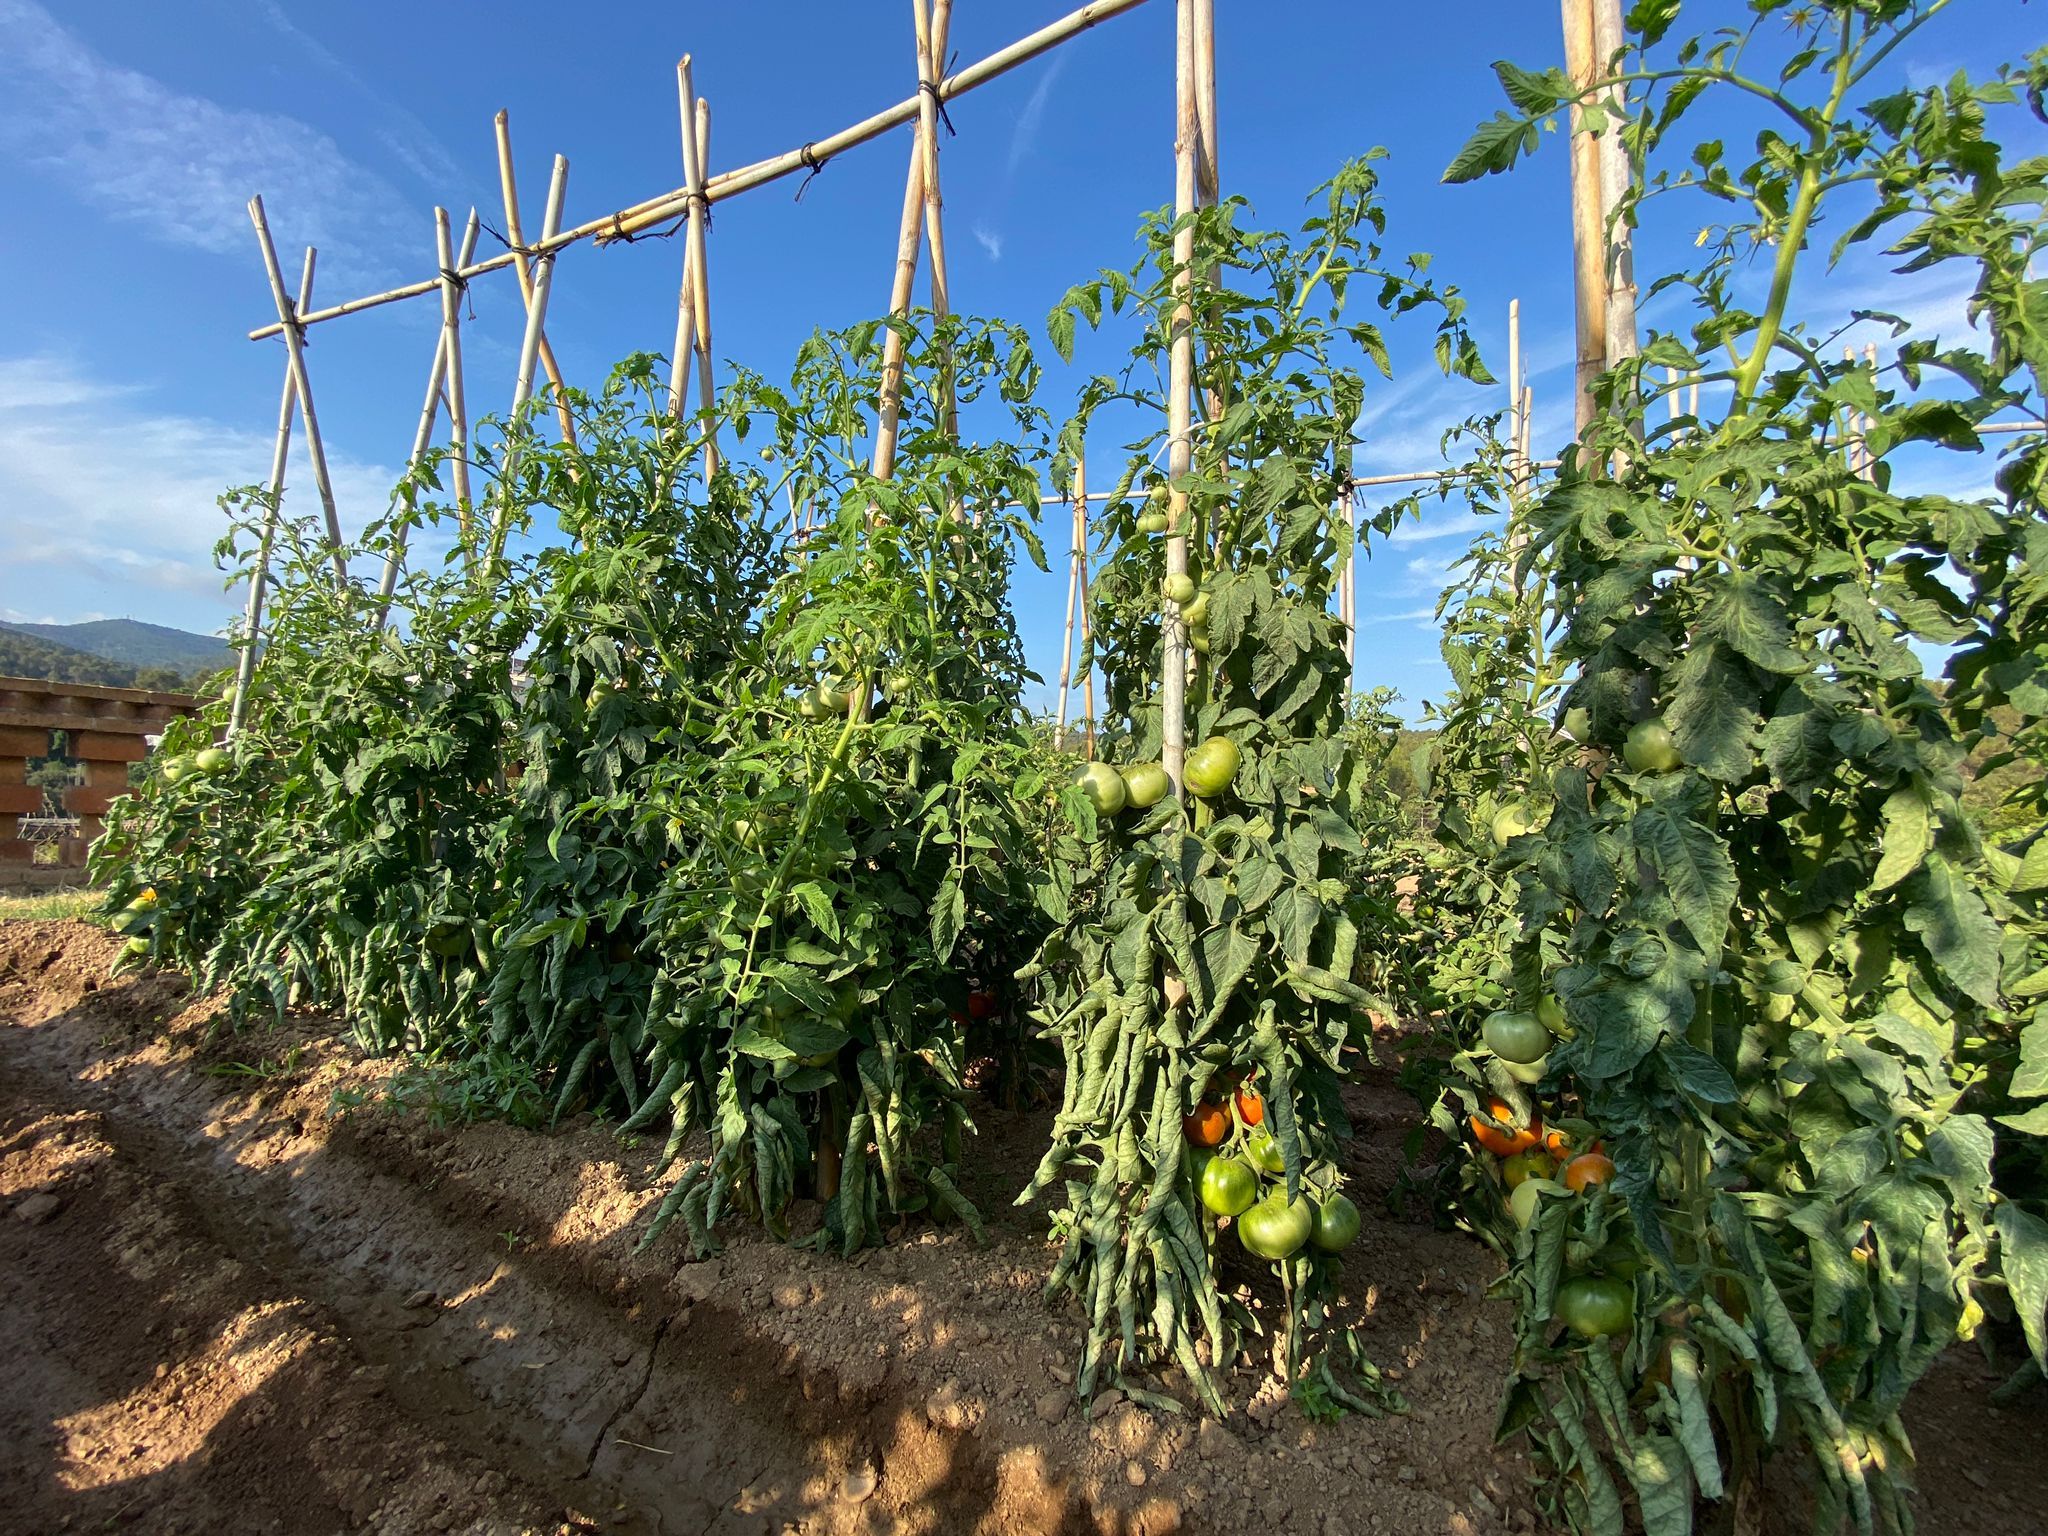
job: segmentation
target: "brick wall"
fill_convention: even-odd
[[[0,891],[83,884],[87,848],[101,830],[109,803],[127,789],[128,766],[148,755],[147,737],[159,734],[173,717],[197,713],[198,701],[188,695],[0,677]],[[20,818],[38,814],[44,806],[44,791],[25,782],[29,760],[48,756],[54,729],[68,733],[68,755],[82,767],[86,783],[61,790],[64,811],[79,818],[77,833],[60,839],[56,864],[35,863],[35,844],[20,836]]]

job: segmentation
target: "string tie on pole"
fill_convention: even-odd
[[[801,164],[806,167],[809,173],[796,191],[794,201],[800,202],[808,186],[822,171],[829,162],[830,156],[821,157],[817,154],[814,142],[807,142],[798,150],[798,157]]]
[[[957,136],[957,131],[950,119],[943,95],[935,81],[922,80],[918,83],[920,93],[930,96],[935,106],[938,118],[950,136]]]

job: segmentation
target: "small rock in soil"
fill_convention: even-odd
[[[1134,1460],[1126,1463],[1125,1470],[1125,1476],[1128,1483],[1134,1487],[1142,1487],[1146,1483],[1148,1476],[1146,1469],[1142,1463]]]
[[[26,1197],[14,1206],[13,1213],[17,1219],[31,1225],[38,1225],[54,1217],[63,1207],[63,1200],[53,1193],[44,1191]]]
[[[403,1304],[406,1309],[417,1309],[430,1306],[437,1300],[436,1295],[432,1290],[422,1289],[409,1294]]]
[[[872,1464],[864,1463],[847,1474],[841,1485],[841,1497],[849,1502],[860,1503],[871,1497],[878,1487],[878,1474]]]
[[[778,1308],[792,1310],[807,1305],[810,1300],[810,1289],[807,1281],[799,1277],[786,1276],[774,1283],[771,1289],[771,1299]]]
[[[1035,1400],[1034,1407],[1038,1418],[1048,1424],[1057,1424],[1065,1417],[1073,1400],[1071,1392],[1061,1389],[1052,1389],[1040,1394]]]
[[[1237,1437],[1222,1424],[1212,1419],[1204,1419],[1196,1433],[1196,1450],[1200,1458],[1205,1461],[1223,1459],[1236,1453],[1240,1449]]]

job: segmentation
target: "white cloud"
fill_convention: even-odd
[[[416,245],[420,221],[388,182],[351,161],[330,138],[294,118],[230,107],[190,95],[99,56],[34,0],[0,0],[0,150],[60,180],[84,202],[163,241],[245,258],[254,257],[254,237],[244,205],[252,194],[263,193],[288,273],[296,271],[295,247],[308,242],[321,248],[324,269],[349,282],[384,276],[387,269],[372,253]]]
[[[1013,177],[1034,149],[1053,88],[1065,66],[1067,56],[1063,52],[1054,55],[1042,74],[1013,125],[1006,163],[1006,180]]]
[[[59,622],[71,621],[89,609],[208,629],[219,628],[240,605],[212,563],[212,546],[227,527],[216,501],[224,489],[260,480],[269,472],[273,435],[198,417],[151,412],[133,386],[104,386],[59,357],[0,358],[0,460],[9,470],[0,499],[0,546],[9,550],[9,579],[71,609]],[[394,471],[347,457],[329,446],[329,462],[345,537],[386,509]],[[287,481],[287,509],[301,512],[316,502],[299,432]]]
[[[970,233],[986,252],[991,262],[1000,262],[1003,253],[1004,242],[1001,234],[988,228],[985,224],[977,220],[970,226]]]

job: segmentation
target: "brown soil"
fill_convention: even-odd
[[[990,1247],[938,1230],[843,1263],[736,1230],[719,1258],[679,1267],[676,1242],[632,1253],[659,1190],[646,1180],[651,1154],[592,1124],[544,1137],[493,1124],[444,1129],[374,1108],[336,1115],[336,1092],[374,1090],[390,1071],[334,1042],[332,1023],[312,1019],[234,1036],[173,977],[106,978],[114,940],[84,923],[0,924],[0,1337],[0,1531],[519,1531],[946,1533],[1245,1531],[1472,1536],[1538,1528],[1520,1457],[1489,1442],[1509,1332],[1505,1307],[1482,1296],[1494,1263],[1465,1238],[1384,1216],[1371,1198],[1343,1310],[1412,1406],[1407,1415],[1315,1426],[1245,1373],[1232,1384],[1241,1409],[1221,1427],[1142,1412],[1110,1392],[1085,1416],[1072,1398],[1078,1322],[1038,1296],[1048,1261],[1042,1213],[1010,1206],[1044,1143],[1045,1117],[983,1110],[971,1195],[990,1218]],[[1989,1405],[1986,1368],[1959,1351],[1927,1383],[1910,1418],[1922,1452],[1923,1533],[2031,1533],[2048,1476],[2038,1394],[2001,1412]],[[1354,1089],[1354,1179],[1370,1197],[1391,1185],[1413,1108],[1383,1082]]]

